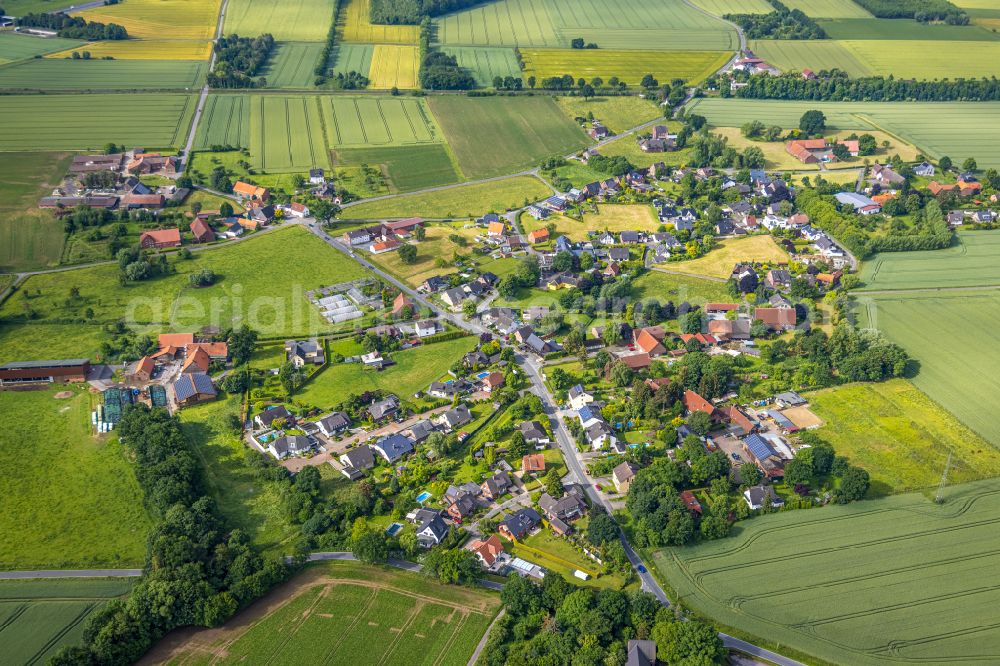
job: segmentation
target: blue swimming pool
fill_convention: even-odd
[[[403,527],[403,525],[397,522],[393,522],[386,530],[386,533],[390,536],[395,536]]]
[[[480,373],[477,376],[477,378],[482,379],[486,378],[490,373],[485,371]]]
[[[415,498],[418,503],[422,503],[430,499],[431,495],[428,491],[424,491]]]

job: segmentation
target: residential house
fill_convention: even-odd
[[[399,412],[400,406],[398,398],[391,394],[390,396],[380,401],[374,402],[368,407],[368,411],[373,421],[378,422],[384,419],[393,417]]]
[[[460,288],[452,288],[444,291],[441,295],[441,300],[449,306],[452,307],[458,307],[467,297],[465,290]]]
[[[464,403],[459,405],[441,414],[437,421],[449,432],[472,421],[472,415],[468,407]]]
[[[751,510],[760,510],[766,503],[770,503],[771,507],[778,508],[784,505],[784,501],[776,494],[772,486],[769,485],[765,486],[758,485],[747,489],[744,493],[745,500]]]
[[[502,221],[498,220],[489,223],[487,229],[487,235],[492,238],[498,238],[506,234],[506,224]]]
[[[795,309],[781,308],[756,308],[754,312],[754,318],[763,322],[771,332],[784,332],[795,328],[796,324],[796,313]]]
[[[662,342],[666,334],[663,328],[658,325],[653,327],[646,327],[639,330],[635,337],[635,346],[643,352],[654,358],[666,353],[666,349]]]
[[[571,408],[575,410],[579,410],[594,401],[594,395],[585,390],[581,384],[577,384],[570,389],[568,393],[568,401]]]
[[[428,419],[422,419],[413,423],[405,433],[408,436],[416,443],[422,442],[432,433],[436,431],[434,424]]]
[[[429,337],[436,334],[438,330],[438,327],[436,322],[432,320],[422,320],[414,323],[414,333],[419,338]]]
[[[544,243],[549,241],[550,237],[548,230],[544,228],[539,228],[528,233],[528,239],[529,243],[534,244]]]
[[[482,496],[491,501],[495,501],[508,492],[512,485],[511,479],[507,472],[498,469],[494,474],[483,481],[480,487]]]
[[[544,204],[550,209],[556,211],[564,211],[568,206],[566,199],[557,195],[555,195],[545,200]]]
[[[551,443],[551,439],[549,435],[542,425],[542,424],[534,420],[532,421],[524,421],[519,424],[518,428],[527,443],[536,445],[537,448],[542,448]]]
[[[325,353],[323,345],[315,339],[298,341],[294,340],[286,341],[284,345],[287,360],[292,363],[294,367],[299,368],[308,365],[323,365],[325,362]]]
[[[737,406],[729,406],[721,410],[735,427],[739,428],[743,435],[748,435],[756,431],[757,425],[752,419]]]
[[[199,373],[183,374],[171,385],[178,406],[186,406],[214,399],[217,395],[217,391],[214,386],[211,379],[207,374]]]
[[[876,163],[871,168],[869,179],[871,182],[883,185],[899,185],[905,182],[905,178],[898,173],[889,166]]]
[[[459,523],[465,518],[475,513],[478,506],[473,495],[467,494],[462,494],[454,499],[448,506],[446,510],[449,516],[455,521]],[[480,489],[476,486],[477,491]]]
[[[575,494],[571,493],[567,493],[559,500],[544,492],[538,501],[539,508],[549,521],[556,520],[569,521],[583,516],[587,508],[585,503]]]
[[[626,461],[621,463],[612,470],[612,480],[617,493],[623,495],[627,494],[631,483],[639,470],[638,466],[631,462]]]
[[[684,503],[685,507],[692,515],[700,517],[702,514],[702,508],[696,496],[690,490],[685,490],[680,493],[680,500]]]
[[[624,452],[614,432],[606,422],[602,419],[593,423],[585,429],[585,437],[593,450],[600,450],[609,447],[620,453]]]
[[[498,528],[499,532],[507,538],[511,540],[519,540],[528,534],[538,526],[541,521],[541,517],[534,509],[528,508],[523,508],[509,515],[506,519],[501,522]]]
[[[352,480],[355,480],[363,476],[362,472],[375,467],[375,461],[372,449],[366,445],[360,445],[343,453],[339,458],[342,465],[342,472]]]
[[[783,459],[767,439],[758,434],[754,433],[749,435],[742,440],[743,450],[768,478],[775,478],[783,476]]]
[[[484,392],[492,393],[493,391],[503,387],[505,383],[505,378],[502,373],[496,371],[492,372],[482,379],[482,387]]]
[[[442,276],[433,276],[428,278],[418,287],[418,291],[425,293],[436,293],[447,288],[450,284],[449,280]]]
[[[269,201],[270,193],[268,189],[254,185],[241,181],[237,181],[233,186],[233,194],[242,201],[256,202],[265,204]]]
[[[320,185],[325,183],[324,170],[321,168],[311,168],[309,172],[309,178],[308,183],[315,185]]]
[[[546,468],[546,461],[544,455],[540,453],[529,454],[522,457],[521,469],[524,474],[532,473],[536,474],[544,472]]]
[[[651,640],[641,640],[629,639],[627,645],[627,653],[625,666],[656,666],[657,660],[657,646],[655,641]]]
[[[319,429],[326,437],[333,437],[338,435],[349,429],[351,423],[348,415],[343,412],[334,412],[320,419],[316,422]]]
[[[881,206],[876,202],[867,196],[853,192],[843,192],[835,194],[835,198],[840,204],[849,205],[858,213],[865,215],[870,215],[881,211]]]
[[[268,204],[264,204],[251,207],[246,213],[246,217],[260,225],[267,225],[274,221],[276,214],[276,210],[275,206]]]
[[[527,211],[534,219],[538,220],[542,220],[546,219],[549,215],[549,211],[547,209],[535,204],[534,204],[527,207]]]
[[[792,277],[790,271],[783,269],[772,269],[767,272],[764,280],[765,284],[772,289],[785,291],[790,289],[792,285]]]
[[[600,140],[608,137],[612,134],[608,128],[598,121],[593,121],[592,126],[588,133],[594,140]]]
[[[393,434],[381,437],[372,445],[372,449],[381,456],[389,463],[394,463],[405,455],[414,452],[413,441],[400,433]]]
[[[207,373],[211,364],[211,360],[207,352],[200,348],[195,348],[186,352],[185,359],[181,369],[181,374],[200,373]]]
[[[199,217],[194,220],[190,225],[190,230],[194,237],[195,243],[206,243],[213,242],[216,238],[215,233],[206,221]]]
[[[179,229],[173,228],[159,230],[145,231],[140,234],[139,242],[141,247],[145,249],[155,249],[173,247],[179,247],[182,243]]]
[[[443,520],[439,513],[427,519],[417,527],[417,536],[418,544],[425,548],[429,548],[439,544],[447,537],[450,528]]]
[[[930,163],[925,161],[920,164],[913,167],[914,175],[925,177],[930,177],[935,175],[935,167]]]
[[[372,232],[368,229],[356,229],[358,230],[346,231],[342,236],[342,240],[347,244],[353,246],[370,244],[373,239]]]
[[[130,375],[133,381],[141,383],[146,383],[150,381],[153,375],[155,368],[155,362],[151,356],[145,356],[137,362]]]
[[[692,414],[699,411],[707,414],[714,420],[719,420],[720,414],[713,404],[694,391],[690,390],[686,390],[682,398],[682,401],[687,411]]]
[[[460,379],[448,382],[432,382],[429,386],[427,394],[435,398],[451,400],[457,395],[462,395],[470,392],[474,387],[471,383],[464,379]]]
[[[271,455],[280,460],[293,456],[299,456],[311,451],[314,447],[313,441],[309,437],[302,435],[286,435],[270,441],[267,446],[267,450]]]
[[[477,557],[484,568],[491,569],[504,552],[504,547],[496,534],[490,536],[487,540],[476,540],[471,543],[470,549]]]
[[[255,416],[254,421],[259,429],[268,429],[272,428],[275,421],[282,418],[287,424],[295,424],[295,417],[282,405],[267,408]]]

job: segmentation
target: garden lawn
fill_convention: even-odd
[[[247,447],[239,436],[232,431],[229,419],[240,416],[240,401],[238,397],[225,397],[214,402],[187,408],[180,412],[183,430],[200,462],[208,491],[214,499],[227,524],[243,530],[254,544],[270,555],[282,555],[290,553],[294,542],[301,530],[289,520],[284,509],[281,484],[259,479],[243,464]]]
[[[688,302],[692,304],[703,304],[707,302],[725,302],[730,299],[725,283],[698,277],[670,274],[655,270],[652,270],[633,282],[634,295],[638,299],[655,298],[662,303],[672,301],[676,306],[683,302]]]
[[[361,363],[347,363],[330,365],[308,382],[295,399],[302,404],[315,406],[325,410],[340,404],[349,394],[360,394],[366,391],[381,390],[396,394],[401,400],[412,400],[416,391],[425,391],[430,383],[444,376],[452,364],[474,348],[475,338],[465,337],[457,339],[425,345],[409,350],[394,352],[391,356],[395,364],[380,372],[365,368]]]
[[[428,278],[446,271],[447,269],[435,265],[436,260],[440,258],[449,262],[455,254],[471,254],[471,248],[475,246],[475,237],[482,232],[476,228],[465,229],[458,225],[427,225],[425,239],[416,243],[417,255],[415,262],[411,264],[403,264],[397,251],[370,256],[370,261],[414,287],[418,286]],[[451,236],[458,236],[466,240],[468,246],[463,246],[452,240]]]
[[[186,331],[212,325],[223,329],[245,320],[263,336],[313,335],[330,327],[304,296],[305,291],[361,277],[364,273],[357,264],[333,249],[301,227],[295,226],[263,233],[243,241],[196,253],[187,261],[173,255],[168,259],[178,271],[174,274],[124,286],[119,285],[117,265],[109,265],[34,276],[25,281],[23,288],[31,292],[30,304],[38,315],[32,326],[82,317],[87,308],[94,309],[93,324],[121,320],[161,331],[169,328]],[[213,270],[218,279],[211,287],[195,288],[189,285],[189,275],[207,268]],[[6,318],[22,316],[22,299],[9,299],[0,310],[0,315]],[[79,288],[81,298],[67,304],[68,291],[73,285]]]
[[[688,274],[719,278],[728,278],[732,273],[734,265],[741,262],[755,262],[765,264],[787,263],[789,259],[787,252],[778,246],[771,235],[756,235],[741,238],[721,240],[706,256],[691,260],[676,262],[670,262],[663,267],[667,269]]]
[[[214,660],[221,664],[264,663],[274,660],[290,663],[326,663],[333,664],[382,663],[394,666],[405,664],[459,666],[466,664],[499,608],[499,596],[480,588],[444,585],[417,573],[353,562],[325,562],[310,565],[289,582],[272,590],[262,601],[216,629],[195,631],[176,645],[154,648],[151,657],[159,662],[174,664],[197,662],[207,649],[218,655]],[[282,639],[275,641],[275,631],[280,627]]]
[[[531,176],[519,176],[486,183],[459,186],[427,193],[421,193],[362,203],[345,209],[341,216],[345,219],[374,219],[416,216],[428,218],[476,217],[490,211],[502,211],[512,208],[518,208],[551,195],[551,190],[539,180]]]
[[[691,51],[576,49],[531,49],[522,48],[521,52],[525,62],[524,77],[535,76],[539,82],[547,78],[569,74],[575,79],[583,78],[589,80],[598,75],[605,81],[615,77],[631,86],[638,86],[645,75],[651,74],[663,85],[676,78],[685,80],[690,86],[698,83],[728,62],[732,54],[728,51]]]
[[[838,455],[847,456],[852,463],[866,469],[872,477],[871,496],[918,490],[938,486],[949,455],[951,459],[948,475],[949,484],[1000,476],[1000,452],[930,399],[907,380],[898,379],[876,384],[852,384],[807,395],[812,410],[827,423],[816,433],[832,443]]]
[[[46,663],[62,648],[82,643],[86,621],[110,599],[127,595],[135,579],[97,578],[93,579],[29,580],[10,580],[0,582],[0,638],[3,644],[5,661],[12,664]]]
[[[411,191],[436,186],[457,183],[460,177],[445,144],[424,144],[409,146],[399,146],[380,148],[345,148],[335,152],[335,164],[381,166],[394,191]],[[348,184],[348,190],[354,191]]]
[[[622,589],[624,581],[620,574],[600,575],[601,565],[582,554],[567,540],[552,533],[550,529],[544,528],[539,532],[526,538],[515,544],[506,541],[505,546],[513,555],[541,566],[547,570],[562,576],[577,585],[596,588]],[[591,576],[589,580],[583,581],[574,575],[577,570],[583,571]]]
[[[69,155],[61,153],[9,153],[0,162],[0,271],[15,271],[57,265],[60,259],[65,239],[63,225],[49,212],[36,208],[39,198],[48,194],[61,180],[71,160]]]
[[[685,606],[765,648],[784,652],[790,648],[821,663],[873,666],[891,661],[898,664],[944,663],[958,656],[967,663],[991,663],[1000,649],[1000,633],[982,623],[1000,601],[1000,592],[991,582],[1000,561],[1000,533],[995,529],[1000,516],[1000,498],[995,480],[946,487],[940,506],[919,493],[804,511],[790,511],[738,523],[731,538],[654,552],[653,561]],[[770,584],[761,587],[761,578],[770,578]]]
[[[4,426],[0,431],[0,487],[5,509],[0,516],[0,533],[6,535],[0,554],[0,569],[117,568],[140,567],[144,561],[146,536],[152,523],[143,506],[141,491],[125,452],[114,435],[94,437],[91,425],[91,395],[81,386],[59,386],[72,394],[68,399],[56,399],[56,390],[0,392],[0,409]]]
[[[600,121],[614,133],[619,133],[645,123],[662,117],[662,113],[656,104],[651,101],[634,96],[618,96],[614,97],[597,97],[586,99],[579,97],[557,97],[556,101],[559,107],[575,122],[577,118],[587,118],[591,113],[595,119]]]
[[[279,41],[325,42],[333,17],[333,3],[328,0],[230,0],[226,10],[224,34],[238,34],[242,36],[255,36],[268,33]]]
[[[100,150],[109,142],[143,146],[147,149],[166,149],[180,144],[188,130],[196,99],[193,95],[171,94],[130,95],[126,94],[60,95],[0,96],[0,118],[4,119],[5,130],[0,138],[0,151],[34,150]]]
[[[549,97],[501,97],[471,98],[449,95],[429,98],[430,107],[467,178],[476,179],[506,174],[534,166],[546,157],[571,153],[587,145],[590,141],[580,128],[561,111],[556,103]]]

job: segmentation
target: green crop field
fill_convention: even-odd
[[[815,511],[789,511],[739,524],[732,537],[689,547],[660,550],[653,555],[654,563],[676,591],[680,602],[717,622],[763,638],[762,646],[779,650],[785,645],[829,663],[855,665],[945,663],[993,664],[1000,649],[1000,635],[992,621],[1000,590],[991,581],[1000,560],[1000,493],[994,480],[946,488],[942,506],[921,494],[900,495],[874,502],[834,505]]]
[[[718,126],[738,127],[749,120],[754,119],[788,128],[797,127],[802,114],[809,109],[820,109],[826,114],[828,128],[848,130],[882,129],[919,148],[932,158],[947,155],[960,161],[969,156],[975,157],[981,167],[1000,166],[1000,125],[994,122],[1000,111],[1000,103],[993,102],[971,103],[946,102],[942,103],[925,102],[904,104],[847,102],[834,103],[799,101],[697,99],[686,108],[708,118],[709,123]]]
[[[615,76],[629,85],[638,85],[645,75],[651,74],[661,82],[667,82],[678,77],[694,85],[716,71],[730,60],[731,53],[721,51],[665,51],[553,49],[532,49],[522,48],[521,52],[525,62],[524,76],[535,76],[537,80],[569,74],[575,79],[584,78],[588,80],[598,75],[606,81]]]
[[[315,69],[324,45],[319,43],[291,42],[279,42],[265,68],[260,75],[266,78],[269,88],[289,88],[294,89],[313,88],[315,79]]]
[[[114,436],[95,437],[91,432],[91,395],[81,387],[71,387],[69,398],[56,398],[57,391],[0,392],[0,411],[4,416],[4,426],[0,431],[0,488],[6,510],[0,514],[0,532],[7,536],[0,552],[0,569],[38,569],[142,566],[146,536],[151,524],[143,506],[140,490],[131,465]]]
[[[346,74],[353,71],[368,76],[371,68],[371,64],[374,48],[373,44],[340,44],[335,47],[332,59],[334,72]]]
[[[402,146],[382,148],[359,148],[338,150],[335,154],[336,165],[381,165],[388,176],[394,189],[403,192],[416,190],[434,186],[456,183],[460,178],[444,144],[428,144],[424,145]]]
[[[196,631],[176,645],[153,648],[152,659],[169,664],[202,663],[208,653],[215,655],[211,663],[230,664],[275,662],[341,664],[376,663],[397,666],[404,664],[454,666],[466,664],[499,608],[499,597],[484,590],[443,585],[418,574],[351,562],[327,562],[308,566],[306,570],[265,597],[260,608],[249,609],[217,629]]]
[[[116,265],[83,268],[61,273],[32,276],[23,285],[31,293],[30,304],[38,315],[26,328],[45,328],[56,320],[77,319],[86,308],[94,309],[93,325],[123,318],[138,325],[148,325],[157,330],[172,328],[183,331],[211,324],[225,328],[240,320],[247,321],[263,335],[288,335],[327,330],[329,326],[303,296],[306,290],[358,278],[364,273],[357,264],[331,248],[299,225],[260,234],[237,243],[197,253],[189,261],[172,257],[177,273],[122,287],[118,282]],[[188,275],[210,267],[220,279],[212,286],[198,289],[190,287]],[[9,299],[0,309],[0,316],[9,319],[22,317],[22,299]],[[67,303],[66,295],[72,286],[78,287],[81,295],[77,301]],[[268,271],[266,280],[260,277],[267,266],[281,266],[281,271]],[[90,346],[83,346],[72,358],[90,352]],[[74,329],[83,330],[86,325],[78,325]],[[81,345],[87,345],[86,338],[81,338]],[[63,332],[73,336],[73,329]]]
[[[60,259],[65,239],[63,224],[55,219],[51,213],[37,208],[38,199],[47,194],[59,183],[70,163],[69,155],[58,153],[11,153],[0,160],[0,271],[11,271],[44,267],[57,264]]]
[[[77,644],[82,640],[86,620],[109,600],[127,594],[134,581],[129,579],[73,579],[51,580],[23,580],[0,581],[0,642],[4,647],[4,661],[11,664],[44,664],[63,647]]]
[[[728,14],[766,14],[774,11],[773,6],[768,3],[767,0],[693,0],[693,4],[717,16],[722,16]]]
[[[851,0],[788,0],[782,3],[791,9],[799,9],[812,18],[873,18],[869,12]]]
[[[793,72],[808,68],[817,72],[836,68],[856,77],[870,76],[874,74],[872,67],[858,57],[840,41],[832,40],[751,40],[749,44],[754,53],[785,72]]]
[[[168,61],[148,60],[112,60],[32,59],[24,62],[0,68],[0,89],[17,90],[160,90],[199,89],[203,84],[208,64],[195,60]]]
[[[224,29],[224,34],[235,33],[244,36],[255,36],[269,32],[278,41],[309,41],[322,42],[326,39],[333,17],[333,2],[329,0],[232,0],[227,7]]]
[[[0,34],[0,64],[32,58],[36,56],[80,47],[87,43],[77,40],[58,38],[49,38],[45,39],[5,32]]]
[[[469,98],[453,96],[438,96],[429,98],[430,107],[443,130],[464,174],[471,179],[501,175],[534,166],[543,158],[573,152],[588,144],[589,140],[580,128],[568,118],[549,97],[521,97]]]
[[[513,49],[508,48],[447,46],[441,50],[456,57],[460,66],[470,70],[475,77],[477,85],[484,87],[493,87],[494,77],[510,76],[522,78],[522,74],[515,55]]]
[[[397,394],[403,400],[411,399],[414,393],[426,390],[430,382],[438,380],[447,373],[452,364],[475,347],[475,338],[467,337],[425,345],[412,349],[393,353],[392,358],[395,364],[380,372],[365,367],[360,363],[345,363],[330,365],[311,380],[296,396],[296,400],[305,405],[313,405],[325,410],[340,404],[350,393],[357,394],[372,390],[383,390]]]
[[[0,118],[4,119],[4,131],[0,137],[0,151],[35,150],[100,150],[108,142],[142,146],[148,149],[173,147],[182,143],[191,121],[196,99],[193,95],[167,94],[121,95],[33,95],[0,97]]]
[[[491,211],[500,211],[522,207],[528,203],[546,198],[552,194],[552,190],[538,179],[531,176],[520,176],[491,182],[459,186],[434,192],[420,193],[378,201],[366,202],[346,208],[342,217],[346,219],[378,219],[417,216],[428,218],[473,217]]]
[[[287,96],[261,95],[250,98],[250,140],[249,147],[254,164],[266,171],[299,171],[315,166],[329,166],[329,158],[318,104],[316,98],[305,96]]]
[[[820,24],[832,40],[910,40],[933,41],[1000,41],[1000,35],[978,26],[954,26],[926,23],[905,19],[892,20],[886,19],[864,18],[854,19],[845,18],[841,19],[820,20]]]
[[[438,142],[442,141],[442,134],[430,113],[425,101],[417,98],[364,96],[364,97],[333,96],[320,98],[331,148],[349,146],[353,147],[403,145]]]
[[[405,45],[388,45],[378,44],[373,48],[371,67],[368,77],[370,81],[369,88],[377,90],[388,90],[392,88],[411,89],[419,88],[418,72],[420,65],[419,49],[415,46]]]
[[[572,39],[579,37],[609,49],[666,49],[689,50],[695,49],[726,50],[735,48],[738,44],[736,33],[729,25],[679,0],[555,0],[543,4],[528,0],[501,0],[447,15],[437,21],[437,38],[445,45],[541,47],[566,48]]]
[[[913,491],[937,486],[949,457],[949,483],[959,483],[1000,476],[1000,452],[906,380],[899,379],[875,384],[855,383],[806,395],[812,409],[825,423],[816,433],[832,443],[838,455],[845,455],[853,464],[863,467],[871,474],[872,484],[870,494],[874,496]]]
[[[891,295],[858,295],[857,314],[862,326],[877,328],[905,349],[916,361],[917,374],[913,379],[915,385],[972,429],[994,445],[1000,448],[1000,423],[992,416],[1000,410],[1000,353],[992,342],[1000,322],[1000,293],[992,290],[980,292],[972,291],[940,292],[936,294],[899,292]]]
[[[890,290],[931,289],[945,287],[977,287],[1000,286],[1000,266],[995,259],[1000,249],[1000,237],[989,231],[970,231],[957,234],[958,244],[950,248],[936,251],[885,253],[877,255],[871,260],[864,262],[860,276],[863,283],[861,290]]]

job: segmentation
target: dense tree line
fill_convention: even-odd
[[[481,4],[484,0],[372,0],[370,8],[370,19],[372,23],[381,24],[419,24],[425,18],[435,16]]]
[[[888,234],[870,235],[862,225],[864,217],[855,213],[839,210],[834,200],[813,189],[802,187],[795,198],[797,209],[808,215],[812,225],[828,233],[858,258],[863,259],[877,252],[885,252],[941,249],[951,246],[953,235],[949,229],[938,205],[931,201],[915,218],[913,228],[890,228]]]
[[[185,626],[216,627],[288,575],[286,565],[262,558],[251,546],[244,532],[229,529],[216,511],[213,501],[203,493],[199,467],[177,418],[167,414],[165,410],[136,406],[127,410],[118,426],[119,437],[133,458],[145,505],[157,522],[148,538],[145,572],[126,600],[114,599],[92,615],[84,631],[81,647],[65,648],[50,662],[58,666],[135,663],[157,640],[173,629]]]
[[[819,79],[806,79],[797,73],[779,76],[755,75],[747,78],[745,87],[740,88],[734,93],[736,97],[751,99],[811,100],[822,101],[990,101],[1000,100],[1000,80],[995,78],[943,80],[934,81],[897,79],[891,75],[887,77],[877,76],[850,79],[843,71],[819,71]],[[728,90],[728,84],[724,84],[722,90]]]
[[[911,18],[923,22],[942,21],[952,25],[969,25],[970,19],[967,13],[947,0],[856,0],[856,2],[878,18],[898,19],[905,18]]]
[[[780,39],[785,40],[824,39],[828,37],[823,29],[812,19],[798,9],[790,9],[777,0],[769,0],[775,11],[765,14],[728,14],[723,17],[738,24],[750,39]]]
[[[662,606],[653,595],[639,591],[599,590],[577,587],[559,575],[547,575],[540,585],[512,573],[500,595],[506,612],[496,621],[480,660],[489,666],[504,666],[508,664],[543,664],[548,666],[625,665],[628,639],[651,639],[657,643],[657,663],[706,666],[725,663],[727,652],[715,630],[710,626],[695,620],[683,621],[674,609]]]
[[[17,24],[20,26],[41,28],[56,31],[59,37],[91,41],[128,39],[128,32],[122,25],[111,23],[87,22],[83,18],[70,16],[65,13],[30,13],[17,19]]]
[[[219,39],[215,45],[216,57],[215,66],[208,76],[208,85],[214,88],[262,88],[266,86],[266,80],[262,77],[255,80],[254,78],[267,61],[275,45],[275,40],[269,33],[253,38],[243,37],[233,34]]]

